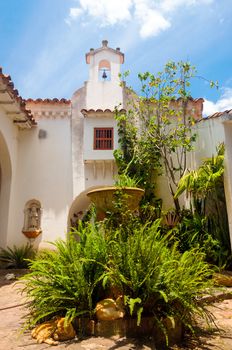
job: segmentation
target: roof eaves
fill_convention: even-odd
[[[111,114],[115,113],[115,110],[108,109],[102,110],[104,109],[83,109],[82,108],[81,113],[85,116],[92,114],[106,114],[111,113]],[[117,113],[124,113],[127,111],[124,109],[120,109],[122,110],[117,111]]]
[[[232,109],[228,109],[230,110],[226,110],[221,112],[216,112],[208,116],[202,118],[197,122],[204,121],[205,121],[213,119],[222,118],[226,120],[227,119],[231,119],[232,115]]]
[[[37,124],[30,110],[26,109],[26,104],[24,99],[19,95],[18,90],[14,88],[14,84],[11,79],[11,76],[9,75],[5,75],[2,70],[2,67],[0,67],[0,78],[5,86],[5,91],[3,92],[7,92],[11,98],[13,100],[18,103],[19,108],[21,112],[25,115],[25,118],[24,123],[27,124],[28,127],[31,127],[37,125]],[[15,123],[17,124],[19,121],[16,120]]]

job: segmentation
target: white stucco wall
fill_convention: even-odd
[[[114,158],[113,153],[115,149],[119,148],[118,141],[118,132],[117,123],[112,113],[112,115],[105,116],[99,117],[97,115],[94,117],[85,117],[84,122],[84,160],[108,160],[106,159],[113,160]],[[94,150],[94,128],[97,128],[95,127],[99,128],[112,127],[114,130],[114,146],[113,150]]]
[[[81,112],[82,109],[86,108],[86,85],[84,87],[76,91],[72,97],[72,105],[71,128],[71,141],[72,163],[72,172],[73,194],[73,199],[85,190],[85,184],[84,165],[83,152],[84,154],[83,148],[84,138],[83,140],[84,134],[84,118]]]
[[[216,148],[220,143],[225,142],[224,128],[222,122],[220,118],[211,119],[203,120],[197,123],[195,129],[197,134],[197,138],[193,154],[192,155],[192,167],[196,168],[200,165],[204,159],[210,157],[214,154],[216,154]]]
[[[225,165],[224,182],[226,199],[227,209],[228,218],[230,234],[231,248],[232,246],[232,122],[230,121],[224,123],[225,139]]]
[[[99,109],[97,108],[106,109],[108,108],[113,110],[117,106],[124,101],[123,100],[122,89],[120,85],[120,80],[118,76],[120,69],[121,64],[119,55],[111,51],[106,49],[98,52],[94,55],[90,57],[89,74],[89,79],[86,86],[86,108],[89,109]],[[110,62],[111,68],[111,81],[99,81],[98,76],[98,67],[101,60],[106,60]]]
[[[97,186],[109,186],[114,184],[116,175],[117,173],[116,166],[114,161],[95,161],[97,162],[93,162],[87,163],[85,165],[85,188],[89,188]]]
[[[84,87],[76,91],[72,98],[72,156],[73,178],[73,198],[75,198],[88,188],[94,186],[112,184],[115,171],[114,159],[113,154],[113,150],[106,150],[102,151],[93,149],[94,131],[94,127],[114,127],[114,149],[118,149],[118,144],[117,123],[114,118],[113,113],[102,113],[96,112],[92,117],[86,116],[85,119],[81,111],[83,109],[103,110],[107,109],[112,110],[120,104],[122,109],[123,99],[123,92],[118,75],[120,71],[121,61],[121,57],[118,53],[107,48],[96,52],[89,57],[89,80],[85,83]],[[111,81],[99,81],[99,63],[103,60],[109,61],[111,72]],[[95,163],[88,163],[88,161],[102,161]],[[111,159],[111,163],[104,162]]]
[[[213,119],[214,118],[200,121],[194,125],[192,132],[197,134],[197,138],[192,152],[187,153],[187,159],[188,169],[195,169],[199,167],[205,159],[210,157],[214,154],[216,154],[216,148],[218,144],[225,141],[224,128],[221,119],[217,118]],[[162,198],[163,202],[163,210],[168,210],[174,206],[173,200],[168,187],[168,182],[166,176],[160,176],[157,181],[156,195]],[[182,207],[186,203],[186,199],[182,195],[179,199]]]
[[[14,218],[17,223],[17,228],[9,235],[8,240],[9,244],[13,243],[17,244],[26,240],[21,232],[23,227],[24,213],[23,214],[25,203],[32,199],[36,199],[41,203],[42,211],[41,224],[42,234],[35,240],[35,245],[45,246],[47,241],[52,241],[58,237],[65,238],[66,234],[68,210],[72,202],[72,180],[71,157],[71,145],[70,141],[71,137],[70,122],[69,118],[59,118],[53,119],[41,118],[38,122],[38,126],[30,130],[20,131],[19,136],[18,164],[17,177],[17,201],[15,204],[15,209]],[[38,138],[40,128],[46,132],[46,138]]]
[[[116,172],[116,168],[113,155],[113,150],[106,150],[102,151],[93,149],[94,131],[95,127],[114,127],[114,149],[118,149],[118,143],[117,124],[112,113],[104,113],[94,112],[94,110],[112,110],[121,103],[120,108],[123,108],[123,92],[118,75],[122,61],[122,55],[105,47],[103,50],[97,51],[90,55],[88,62],[89,74],[89,78],[82,88],[76,91],[71,99],[72,107],[71,131],[72,135],[71,141],[72,147],[72,168],[73,190],[73,203],[71,212],[80,211],[80,204],[88,189],[94,186],[110,185],[114,183],[114,179]],[[99,61],[104,60],[109,61],[111,73],[111,81],[99,81]],[[93,109],[93,115],[84,117],[81,111],[83,109]],[[82,199],[78,202],[78,197]]]

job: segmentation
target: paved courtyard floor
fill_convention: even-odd
[[[19,285],[13,281],[6,281],[4,277],[6,273],[11,271],[0,270],[0,350],[17,350],[21,349],[32,350],[39,350],[51,348],[51,346],[46,344],[37,344],[35,340],[31,338],[30,333],[22,333],[20,332],[27,310],[24,304],[25,301],[19,291]],[[216,303],[208,309],[213,312],[215,319],[215,323],[218,329],[208,330],[205,325],[201,324],[201,329],[195,339],[187,336],[182,345],[174,346],[172,350],[186,350],[190,349],[201,350],[232,350],[232,299],[227,298]],[[82,350],[146,350],[155,350],[155,346],[148,340],[140,341],[132,339],[112,339],[93,337],[88,339],[76,340],[62,343],[53,349]],[[20,275],[18,271],[15,271],[16,275]]]

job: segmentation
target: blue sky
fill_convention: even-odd
[[[103,39],[107,39],[111,48],[120,47],[125,54],[125,63],[122,70],[131,70],[129,84],[138,89],[137,74],[148,70],[155,73],[161,69],[168,60],[188,60],[197,67],[198,74],[210,80],[219,80],[219,90],[211,90],[203,80],[195,80],[192,89],[193,96],[206,98],[205,113],[210,114],[217,110],[224,110],[232,107],[232,0],[19,0],[1,0],[0,5],[0,64],[5,74],[10,74],[16,87],[23,98],[46,98],[61,97],[70,98],[75,90],[82,86],[84,81],[88,79],[88,67],[85,62],[85,54],[91,47],[96,48],[100,46]]]

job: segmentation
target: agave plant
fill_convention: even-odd
[[[17,269],[23,268],[27,268],[29,263],[30,262],[26,259],[33,259],[35,256],[36,252],[32,245],[28,244],[17,247],[18,246],[13,246],[13,248],[7,247],[6,249],[0,248],[0,261],[4,264],[6,268],[19,268]]]

